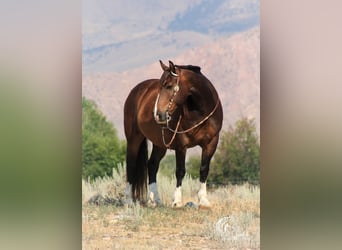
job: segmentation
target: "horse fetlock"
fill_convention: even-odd
[[[162,206],[162,203],[159,197],[152,192],[150,192],[149,196],[148,205],[152,207],[161,206]]]
[[[149,195],[149,199],[148,203],[158,205],[162,204],[161,203],[161,201],[159,197],[157,186],[157,185],[154,181],[154,183],[149,184],[149,189],[150,191]]]
[[[154,202],[155,201],[154,197],[154,193],[152,192],[150,192],[149,196],[149,200],[150,202]]]
[[[127,182],[126,187],[125,193],[126,197],[126,204],[130,206],[133,204],[132,193],[132,186],[131,184]]]
[[[134,203],[132,198],[128,197],[126,197],[126,203],[125,203],[128,207],[132,207]]]
[[[179,202],[174,201],[172,204],[172,207],[178,208],[183,206],[182,202],[181,201]]]
[[[200,206],[208,207],[212,206],[211,205],[207,197],[206,185],[205,181],[204,183],[201,183],[201,185],[200,189],[198,193],[199,203]]]
[[[174,197],[172,205],[174,207],[181,207],[182,205],[182,198],[181,187],[177,187],[174,193]]]
[[[205,191],[201,190],[199,190],[198,195],[199,200],[203,199],[207,197],[207,193]]]

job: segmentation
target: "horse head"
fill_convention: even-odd
[[[186,100],[189,89],[186,83],[180,81],[181,75],[180,69],[175,66],[172,61],[169,61],[169,66],[166,66],[160,59],[160,64],[163,71],[162,75],[160,79],[160,86],[159,93],[155,102],[154,111],[154,117],[157,123],[162,124],[166,124],[171,118],[173,114],[177,111],[179,107],[183,105]]]

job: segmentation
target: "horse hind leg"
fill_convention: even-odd
[[[148,166],[149,186],[149,199],[148,203],[152,206],[162,205],[162,203],[160,199],[157,186],[157,182],[156,178],[159,167],[159,164],[161,160],[164,156],[166,152],[166,149],[161,148],[155,145],[153,145],[152,153],[148,162]]]
[[[218,142],[218,135],[211,140],[209,144],[208,144],[204,147],[202,147],[202,155],[200,171],[200,189],[198,193],[199,202],[199,206],[203,208],[207,208],[211,207],[211,203],[209,201],[207,196],[206,181],[208,176],[210,164],[211,159],[216,150],[216,149]]]
[[[134,173],[136,166],[136,160],[138,148],[137,144],[129,143],[128,141],[127,145],[126,158],[126,188],[125,192],[126,198],[126,202],[130,207],[133,203],[132,186],[132,185],[134,178]]]
[[[126,203],[128,206],[132,206],[133,205],[132,190],[132,185],[128,180],[126,183],[125,195],[126,197]]]
[[[140,200],[143,198],[145,186],[145,181],[147,178],[147,150],[146,139],[143,137],[137,136],[132,140],[127,140],[126,165],[126,176],[127,180],[126,189],[126,201],[128,205],[132,205],[133,201]]]

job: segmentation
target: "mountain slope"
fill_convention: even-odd
[[[259,0],[198,0],[180,1],[136,0],[118,0],[114,1],[108,0],[85,0],[83,4],[82,51],[83,72],[120,72],[154,62],[156,57],[175,56],[191,48],[206,44],[218,37],[222,37],[247,30],[259,24]]]

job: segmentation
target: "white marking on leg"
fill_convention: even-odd
[[[202,183],[201,181],[200,188],[200,189],[198,193],[199,203],[200,206],[208,207],[212,206],[211,205],[207,197],[206,184],[206,182]]]
[[[177,187],[174,193],[174,200],[172,204],[172,206],[177,207],[181,207],[182,205],[182,199],[181,186],[180,186],[178,187]]]
[[[149,197],[149,201],[153,206],[158,205],[162,204],[161,203],[161,201],[159,197],[157,185],[154,181],[154,183],[149,184],[149,192],[150,190]]]
[[[126,187],[125,193],[126,195],[126,202],[128,205],[132,205],[133,204],[132,195],[132,186],[131,184],[127,182]]]

